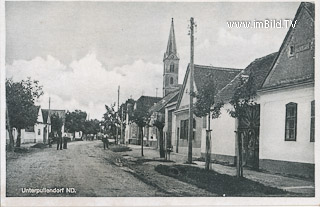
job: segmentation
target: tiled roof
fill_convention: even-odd
[[[171,92],[164,97],[149,109],[150,114],[151,113],[156,112],[164,112],[165,107],[168,103],[174,99],[177,99],[180,89],[178,89],[176,90],[172,92]]]
[[[259,58],[256,59],[251,63],[240,73],[221,90],[218,92],[217,96],[217,100],[223,101],[224,102],[229,101],[232,97],[236,89],[239,85],[241,78],[242,75],[249,75],[249,74],[253,75],[253,85],[256,91],[262,87],[263,82],[271,69],[272,64],[275,59],[277,55],[277,53],[273,53],[266,56]]]
[[[145,109],[149,110],[153,105],[162,99],[161,97],[156,97],[146,96],[142,96],[136,101],[135,105],[136,103],[136,109],[140,110],[138,109]]]
[[[310,83],[314,82],[314,34],[315,9],[313,3],[302,2],[299,7],[295,15],[293,22],[297,21],[297,25],[294,27],[290,27],[283,42],[282,43],[276,58],[270,71],[264,82],[261,90],[265,90],[294,85],[305,83]],[[293,55],[291,56],[288,55],[290,46],[294,46],[295,50]]]
[[[199,65],[194,64],[194,80],[197,90],[199,90],[204,87],[204,84],[209,81],[208,79],[213,77],[214,80],[211,80],[216,82],[216,86],[217,86],[213,92],[216,93],[232,80],[240,71],[241,73],[241,69],[228,68],[218,67]],[[188,79],[190,68],[190,64],[189,64],[185,75],[183,85],[181,90],[184,90],[186,83]],[[177,104],[177,108],[178,110],[180,104],[183,93],[182,91],[179,95]]]
[[[56,114],[61,118],[62,118],[64,124],[65,122],[65,110],[56,110],[50,109],[50,113],[51,115]],[[47,122],[48,117],[49,109],[41,109],[44,123],[48,123]]]
[[[312,17],[314,20],[315,18],[315,5],[314,3],[306,2],[302,2],[301,5],[305,7]]]
[[[211,80],[216,82],[216,86],[215,93],[216,93],[229,83],[241,70],[239,69],[225,68],[209,66],[198,65],[194,65],[194,78],[195,84],[198,90],[204,87],[204,85],[213,76],[215,80]]]

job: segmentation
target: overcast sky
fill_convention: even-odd
[[[279,50],[288,28],[278,29],[231,29],[227,27],[227,21],[238,20],[293,19],[299,3],[168,3],[92,2],[6,2],[6,77],[11,77],[16,81],[29,77],[40,81],[45,93],[39,101],[42,108],[48,108],[48,100],[50,95],[52,108],[70,110],[79,109],[87,111],[91,117],[100,119],[105,111],[104,104],[111,104],[117,100],[117,85],[121,86],[120,102],[124,101],[131,96],[136,99],[143,95],[155,96],[158,87],[158,96],[162,95],[163,54],[166,48],[170,29],[171,18],[174,18],[175,31],[178,51],[180,58],[179,82],[182,83],[189,59],[190,42],[188,34],[188,26],[190,17],[194,17],[197,24],[195,47],[195,63],[198,64],[236,68],[244,68],[255,59]]]

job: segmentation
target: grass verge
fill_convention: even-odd
[[[244,178],[239,179],[236,177],[224,174],[220,174],[212,170],[208,171],[204,169],[196,167],[184,165],[177,165],[169,166],[163,165],[159,165],[155,167],[156,171],[160,173],[177,179],[184,182],[189,183],[213,193],[217,194],[219,196],[224,196],[235,197],[242,196],[246,197],[259,196],[291,196],[285,191],[277,188],[266,186],[260,183]]]

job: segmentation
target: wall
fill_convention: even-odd
[[[227,110],[232,108],[233,107],[229,104],[225,104],[223,108],[221,110],[221,114],[219,118],[215,119],[211,119],[210,123],[212,131],[211,134],[211,153],[213,154],[213,158],[218,160],[221,161],[227,161],[232,163],[234,162],[234,158],[236,154],[235,132],[236,130],[236,120],[230,116]],[[202,153],[205,153],[205,150],[203,150]],[[205,147],[202,148],[205,149]],[[205,141],[204,144],[205,146]]]
[[[261,115],[260,122],[261,120],[260,133],[260,153],[259,155],[260,159],[266,159],[306,163],[314,163],[314,142],[310,142],[311,102],[314,98],[314,89],[312,85],[307,87],[299,87],[283,90],[274,91],[261,94]],[[297,103],[297,134],[296,141],[285,141],[285,115],[286,111],[285,106],[288,102],[293,102]]]
[[[193,152],[193,156],[201,156],[201,148],[202,126],[202,118],[195,117],[196,123],[195,136],[192,142]],[[176,132],[178,127],[179,127],[179,132],[181,130],[180,121],[188,119],[189,115],[188,109],[183,111],[181,111],[175,114],[176,120],[175,128]],[[188,140],[186,139],[180,139],[180,135],[179,137],[179,153],[187,154],[188,152]],[[177,137],[177,135],[174,136]]]

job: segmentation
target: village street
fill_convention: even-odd
[[[163,195],[154,188],[142,182],[129,173],[119,168],[111,163],[111,156],[112,152],[103,150],[101,141],[88,142],[84,141],[82,142],[73,142],[69,144],[67,150],[56,150],[56,144],[52,148],[36,149],[40,151],[33,153],[27,153],[16,159],[11,159],[7,161],[7,196],[80,196],[84,197],[99,196],[158,196]],[[22,193],[22,188],[32,188],[37,189],[48,188],[75,188],[76,192],[63,195],[54,193],[46,194],[45,193],[35,194]]]
[[[69,143],[67,150],[56,150],[56,144],[51,148],[39,149],[35,149],[35,152],[27,153],[23,153],[18,156],[16,152],[12,157],[7,159],[7,196],[23,196],[41,196],[45,197],[50,196],[104,197],[123,197],[128,196],[133,197],[137,196],[142,197],[146,196],[150,197],[159,196],[215,196],[215,194],[208,192],[193,185],[176,180],[176,179],[156,174],[153,169],[147,169],[147,173],[145,172],[146,168],[140,169],[140,175],[148,176],[161,182],[163,187],[155,186],[138,178],[134,172],[129,168],[115,165],[116,160],[122,156],[109,150],[104,150],[100,140],[94,141],[82,141]],[[52,189],[56,188],[58,189],[65,188],[63,194],[59,193],[23,193],[23,188],[40,189]],[[74,188],[77,193],[66,193],[66,188]],[[162,190],[166,188],[170,188],[170,190]],[[148,166],[148,168],[153,168],[153,166]]]

